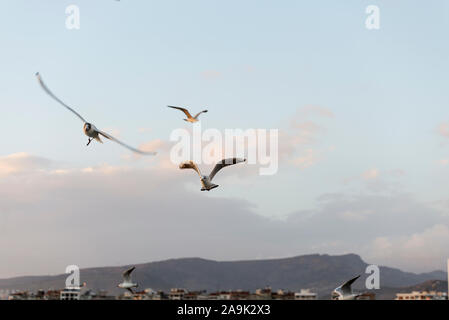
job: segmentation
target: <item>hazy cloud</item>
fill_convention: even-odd
[[[449,122],[445,122],[447,123],[443,123],[438,126],[437,131],[440,135],[444,137],[449,138]]]
[[[367,192],[355,195],[342,193],[328,194],[319,198],[315,209],[293,212],[284,220],[266,218],[258,215],[254,204],[242,199],[220,197],[221,191],[233,187],[224,183],[212,197],[200,191],[197,178],[179,170],[149,167],[140,169],[105,165],[96,167],[63,169],[64,174],[55,174],[59,168],[37,165],[32,160],[25,175],[6,174],[0,181],[0,242],[10,244],[0,247],[0,255],[5,263],[0,263],[0,277],[25,274],[61,273],[67,264],[77,264],[82,267],[125,264],[151,261],[168,258],[196,256],[215,259],[245,259],[269,257],[280,257],[317,252],[335,254],[354,252],[368,257],[373,264],[386,259],[377,249],[382,240],[392,248],[408,248],[410,254],[392,261],[393,265],[409,266],[405,270],[423,270],[441,268],[440,260],[423,261],[421,256],[413,256],[412,251],[427,248],[435,254],[447,254],[446,229],[440,227],[449,224],[448,216],[428,205],[417,202],[410,194],[378,195]],[[38,158],[38,163],[47,164],[53,161]],[[432,243],[431,236],[438,240]]]
[[[449,227],[445,224],[437,224],[422,231],[403,236],[379,237],[373,240],[368,252],[367,256],[383,264],[394,265],[404,269],[434,270],[439,264],[442,268],[449,257],[449,246],[446,245],[449,243]],[[419,265],[419,269],[411,265],[411,261]]]
[[[314,165],[315,164],[319,161],[320,157],[320,155],[313,149],[306,149],[302,155],[291,160],[292,164],[303,169],[307,168]]]
[[[313,105],[307,105],[307,106],[300,108],[297,112],[297,116],[302,117],[318,116],[330,118],[334,118],[335,116],[333,112],[329,109],[324,107]]]
[[[221,77],[222,77],[222,73],[218,71],[214,70],[207,70],[202,72],[201,71],[201,76],[206,79],[209,80],[215,80]]]
[[[362,174],[363,178],[368,180],[375,179],[379,177],[379,170],[375,168],[374,168],[366,171]]]
[[[0,176],[12,174],[21,173],[43,169],[50,167],[52,163],[52,161],[39,157],[30,155],[26,153],[17,153],[6,156],[0,157]]]
[[[318,147],[320,140],[326,132],[324,125],[320,124],[321,120],[328,118],[334,118],[334,114],[328,109],[317,106],[309,105],[298,109],[295,116],[290,119],[288,126],[280,130],[279,152],[281,160],[294,166],[304,169],[312,166],[319,162],[323,157],[323,155],[335,149],[335,147],[327,147],[329,148]]]

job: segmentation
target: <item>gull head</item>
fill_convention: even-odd
[[[92,127],[93,126],[89,123],[85,123],[84,127],[85,131],[90,131]]]
[[[335,290],[333,291],[331,296],[332,300],[338,300],[340,297],[341,296],[340,293]]]

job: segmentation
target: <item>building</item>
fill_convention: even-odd
[[[30,300],[32,296],[28,291],[16,291],[11,293],[10,293],[8,297],[8,300]]]
[[[189,291],[184,294],[183,300],[205,300],[206,292],[204,291]]]
[[[255,300],[271,300],[272,298],[272,291],[271,287],[268,286],[263,289],[258,289],[256,290],[254,295],[253,296]]]
[[[60,300],[80,300],[81,296],[81,291],[80,287],[66,287],[64,290],[60,291]]]
[[[217,299],[220,300],[248,300],[250,295],[250,293],[249,291],[237,290],[235,291],[223,291],[218,293]]]
[[[169,295],[169,299],[172,300],[182,300],[184,299],[184,295],[187,294],[187,290],[180,288],[172,288],[170,291]]]
[[[107,294],[109,293],[105,290],[101,290],[97,293],[89,289],[88,288],[81,296],[81,300],[115,300],[116,298],[116,296],[110,295]]]
[[[219,292],[212,292],[214,293],[209,293],[208,296],[208,300],[219,300],[220,294]]]
[[[124,291],[123,293],[116,297],[116,299],[121,300],[134,300],[136,296],[136,293],[132,293],[128,291]],[[137,301],[139,299],[138,297]]]
[[[144,292],[144,296],[141,297],[142,300],[164,300],[168,299],[168,296],[162,291],[156,291],[152,290],[154,289],[148,288],[143,291]]]
[[[310,291],[310,289],[301,289],[300,292],[295,293],[294,295],[294,299],[297,300],[316,300],[317,298],[317,294]]]
[[[414,291],[410,293],[397,293],[396,295],[396,299],[394,300],[447,300],[448,296],[446,292],[426,291]]]
[[[276,300],[295,300],[295,293],[290,291],[285,291],[280,289],[276,292],[273,292],[271,296],[271,299]]]

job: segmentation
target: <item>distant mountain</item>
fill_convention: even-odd
[[[141,289],[146,288],[168,291],[172,288],[185,288],[189,290],[205,290],[210,291],[236,289],[253,290],[267,286],[277,289],[281,289],[297,291],[302,288],[309,288],[318,293],[320,298],[327,299],[333,289],[354,276],[361,274],[361,278],[354,285],[355,289],[363,290],[367,275],[365,271],[367,264],[358,255],[352,254],[336,256],[314,254],[281,259],[241,261],[221,262],[196,258],[174,259],[136,265],[136,269],[133,273],[133,279],[139,283]],[[122,291],[116,287],[121,280],[121,274],[128,266],[121,267],[106,267],[81,269],[81,282],[87,282],[87,287],[96,290],[103,289],[115,294]],[[416,274],[387,267],[380,267],[381,281],[381,287],[397,288],[411,286],[430,280],[445,280],[447,276],[442,270],[429,273]],[[53,288],[58,289],[64,287],[66,274],[54,276],[42,276],[22,277],[0,280],[0,289],[32,290]]]

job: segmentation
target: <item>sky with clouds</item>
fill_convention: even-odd
[[[369,263],[381,264],[418,272],[444,269],[449,255],[449,112],[449,92],[447,82],[449,47],[447,40],[449,5],[444,1],[313,1],[187,1],[43,1],[7,0],[0,3],[1,70],[0,95],[2,148],[0,158],[0,277],[34,274],[62,273],[70,263],[85,267],[127,264],[190,256],[222,260],[274,258],[311,253],[358,253]],[[168,156],[174,144],[168,137],[177,128],[193,129],[191,125],[182,121],[183,115],[165,105],[186,105],[194,112],[207,108],[209,112],[200,116],[202,129],[279,129],[279,171],[273,176],[261,176],[257,165],[244,164],[225,169],[213,180],[221,187],[203,194],[194,171],[180,171]],[[98,127],[137,147],[159,151],[156,157],[138,157],[110,141],[86,147],[87,138],[82,131],[82,123],[43,92],[33,74],[38,71],[55,94]],[[380,30],[365,29],[365,8],[372,3],[380,7]],[[80,30],[66,30],[66,7],[73,3],[80,7]]]

